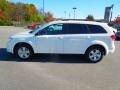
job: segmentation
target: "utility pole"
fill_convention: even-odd
[[[43,16],[45,16],[44,4],[44,0],[43,1]]]
[[[66,19],[66,13],[68,12],[64,11],[64,19]]]
[[[78,8],[75,7],[73,8],[74,12],[74,20],[76,16],[76,9]]]
[[[69,19],[71,19],[71,14],[69,12]]]

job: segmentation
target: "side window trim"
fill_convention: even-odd
[[[86,27],[88,31],[87,35],[88,34],[90,34],[90,30],[87,24],[84,24]]]

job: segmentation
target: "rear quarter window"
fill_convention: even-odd
[[[90,33],[96,34],[107,33],[107,32],[103,27],[96,25],[87,25],[89,29]]]

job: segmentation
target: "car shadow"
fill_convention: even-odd
[[[26,61],[27,60],[22,60],[18,58],[14,55],[10,54],[6,52],[6,48],[0,48],[0,61],[7,61],[22,62],[34,62],[49,63],[69,63],[67,64],[72,63],[91,63],[87,61],[83,55],[57,55],[53,54],[55,55],[51,54],[43,54],[35,55],[33,58]]]

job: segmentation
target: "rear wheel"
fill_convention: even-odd
[[[93,63],[97,63],[97,62],[101,61],[104,55],[104,54],[103,50],[99,47],[92,47],[88,49],[86,53],[87,60],[88,60]]]
[[[25,59],[23,60],[31,58],[33,54],[33,52],[31,48],[29,46],[25,45],[20,45],[16,48],[15,53],[20,59]]]

